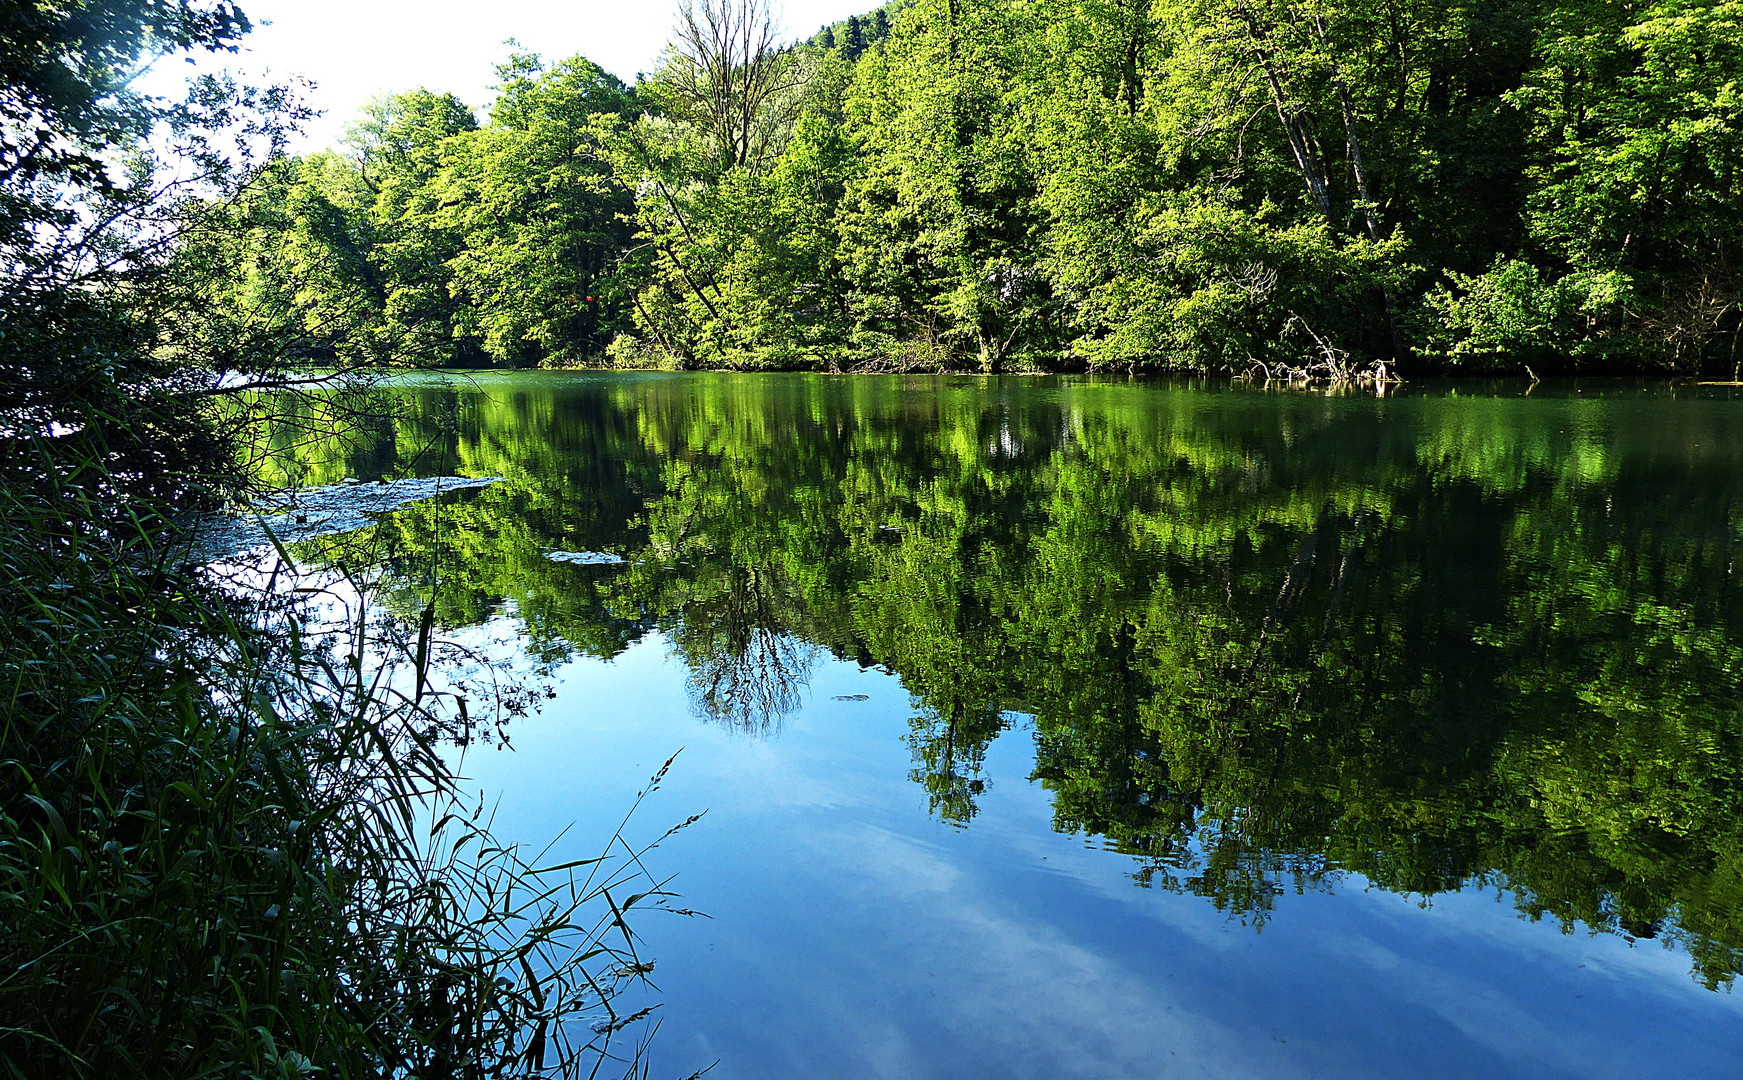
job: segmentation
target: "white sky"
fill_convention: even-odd
[[[244,52],[208,66],[226,66],[250,76],[307,77],[316,83],[310,102],[326,114],[310,123],[301,149],[315,149],[334,143],[361,104],[374,94],[418,87],[453,92],[475,108],[489,102],[494,65],[508,53],[501,43],[510,38],[552,60],[580,53],[628,82],[652,67],[667,39],[677,0],[360,0],[241,0],[241,6],[257,26],[244,40]],[[778,19],[789,38],[809,36],[821,25],[871,10],[881,0],[774,0]],[[170,93],[175,82],[192,68],[176,60],[162,65],[147,84],[157,93]]]

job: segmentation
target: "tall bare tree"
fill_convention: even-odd
[[[756,167],[777,152],[797,106],[797,91],[802,73],[797,54],[777,44],[777,27],[768,0],[682,0],[674,35],[660,79],[671,112],[706,129],[722,165]]]

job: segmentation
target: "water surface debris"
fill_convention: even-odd
[[[588,552],[549,551],[545,556],[553,561],[578,565],[611,565],[625,563],[623,556],[607,552]]]

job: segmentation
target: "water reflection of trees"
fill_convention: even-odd
[[[1284,891],[1324,888],[1351,871],[1384,888],[1426,896],[1478,882],[1507,886],[1527,914],[1682,942],[1710,982],[1743,968],[1743,598],[1731,570],[1743,521],[1743,439],[1723,403],[1679,402],[1670,414],[1633,401],[1396,400],[1380,404],[1080,385],[1061,391],[900,389],[890,382],[695,378],[622,384],[463,407],[455,452],[473,471],[516,478],[467,501],[446,542],[472,551],[457,620],[492,597],[512,599],[533,640],[609,656],[640,634],[662,629],[689,666],[700,712],[742,729],[766,730],[796,706],[814,647],[888,667],[913,695],[913,775],[942,819],[968,823],[985,788],[984,755],[1012,713],[1032,717],[1036,779],[1052,793],[1056,828],[1092,834],[1133,857],[1139,882],[1199,894],[1247,919],[1264,920]],[[613,572],[550,563],[543,550],[583,545],[632,553],[635,565]]]
[[[944,821],[965,826],[978,812],[977,799],[985,793],[984,758],[991,741],[1007,726],[1005,718],[997,709],[985,708],[971,711],[954,702],[942,715],[935,704],[926,705],[923,714],[911,719],[908,741],[915,765],[909,776],[927,791],[929,811]]]
[[[777,732],[783,719],[799,708],[801,691],[807,686],[818,648],[788,631],[783,619],[792,609],[790,591],[781,589],[778,569],[764,566],[731,566],[710,578],[710,588],[692,590],[674,632],[674,647],[690,668],[689,689],[698,714],[749,735]]]

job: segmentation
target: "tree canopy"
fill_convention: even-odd
[[[517,96],[549,93],[587,64],[516,57],[484,125],[449,111],[416,124],[420,90],[383,104],[357,131],[384,142],[344,159],[367,193],[354,210],[371,221],[382,355],[395,362],[884,370],[1122,370],[1514,372],[1654,370],[1735,372],[1743,311],[1737,245],[1743,237],[1743,140],[1735,72],[1743,69],[1743,6],[1736,0],[1511,0],[1452,8],[1410,0],[911,0],[830,26],[800,45],[781,45],[756,2],[690,4],[666,59],[639,84],[574,96],[541,127],[524,125]],[[280,203],[322,214],[299,193],[342,177],[288,184]],[[501,288],[470,274],[513,274],[514,315],[500,309]],[[534,186],[552,194],[538,208],[507,193]],[[306,228],[296,211],[266,227],[287,235]],[[331,299],[280,290],[314,311]]]

